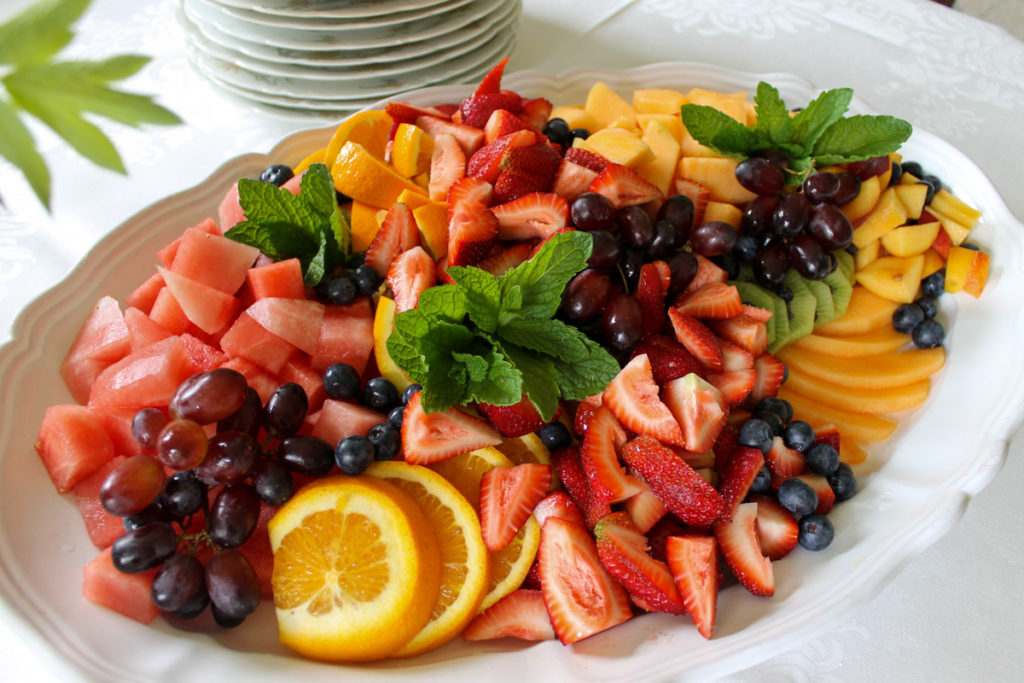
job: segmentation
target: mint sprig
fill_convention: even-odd
[[[301,178],[299,194],[293,194],[288,190],[269,183],[247,178],[240,179],[238,185],[240,204],[247,218],[224,233],[226,237],[256,247],[275,260],[297,257],[302,265],[305,285],[315,286],[336,267],[344,264],[348,256],[350,245],[350,228],[337,203],[335,188],[328,169],[323,163],[315,163],[308,168]]]
[[[620,369],[618,363],[606,350],[575,328],[555,318],[566,284],[585,267],[592,249],[592,239],[586,232],[572,231],[555,235],[530,259],[498,277],[474,267],[452,267],[447,270],[456,284],[433,287],[421,293],[417,307],[396,315],[395,329],[386,342],[390,356],[414,381],[423,385],[422,404],[428,412],[479,402],[511,406],[527,396],[544,420],[552,419],[560,399],[580,400],[601,391]]]
[[[681,108],[682,121],[694,139],[725,157],[747,158],[766,150],[778,151],[786,156],[790,173],[787,182],[792,185],[799,184],[814,168],[831,164],[865,160],[873,157],[886,155],[898,149],[912,134],[912,126],[907,122],[891,116],[877,115],[858,115],[844,118],[852,99],[853,91],[847,87],[825,91],[793,116],[790,112],[777,89],[766,82],[759,82],[754,99],[756,119],[753,125],[747,126],[718,110],[706,105],[685,104]]]

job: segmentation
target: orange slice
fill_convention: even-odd
[[[346,142],[351,142],[361,145],[370,154],[380,160],[384,160],[393,120],[390,115],[383,111],[373,110],[359,112],[351,116],[341,123],[336,130],[325,151],[324,159],[328,166],[332,168],[340,151]]]
[[[313,163],[321,163],[325,161],[326,152],[326,148],[322,148],[313,152],[303,159],[298,165],[294,167],[293,172],[297,175],[303,171],[307,170]]]
[[[496,448],[509,458],[514,465],[529,463],[551,464],[550,452],[536,433],[530,433],[516,438],[507,438],[500,444]]]
[[[392,382],[400,392],[407,388],[411,383],[410,379],[391,357],[387,349],[387,340],[394,329],[394,320],[397,314],[397,307],[393,299],[383,296],[378,300],[373,324],[374,356],[380,375]]]
[[[336,189],[356,201],[379,207],[390,207],[395,203],[404,189],[420,194],[426,194],[424,189],[400,175],[389,165],[358,143],[347,140],[336,155],[331,171]]]
[[[402,123],[397,127],[392,149],[391,162],[396,171],[404,177],[411,178],[429,170],[431,157],[433,149],[433,138],[420,128],[408,123]]]

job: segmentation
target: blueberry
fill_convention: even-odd
[[[930,204],[933,199],[935,194],[941,186],[937,186],[934,182],[923,177],[914,184],[924,185],[927,187],[925,203],[926,206]]]
[[[771,472],[767,466],[763,466],[756,476],[749,489],[749,494],[767,494],[771,492],[772,478]]]
[[[811,471],[817,474],[828,477],[834,473],[838,467],[840,462],[838,453],[832,445],[827,443],[819,443],[810,447],[805,453],[805,460],[806,464]]]
[[[792,420],[786,427],[783,432],[783,440],[786,446],[794,450],[804,452],[814,445],[815,433],[813,429],[807,422],[800,420]]]
[[[898,332],[910,334],[925,318],[924,311],[919,307],[911,303],[912,304],[901,304],[894,312],[892,318],[892,322],[894,329]]]
[[[913,343],[918,347],[924,349],[940,346],[944,342],[945,331],[941,323],[933,319],[924,321],[913,330],[912,337]]]
[[[573,138],[587,139],[590,135],[590,131],[584,128],[576,128],[571,131]]]
[[[364,406],[383,413],[387,413],[400,402],[400,396],[394,384],[389,380],[383,377],[376,377],[367,381],[361,396],[361,402]]]
[[[565,425],[560,422],[556,421],[543,426],[538,430],[537,435],[548,450],[553,452],[570,446],[572,442],[571,435]]]
[[[945,281],[945,269],[943,268],[922,279],[921,284],[921,290],[924,295],[936,298],[944,293]]]
[[[900,179],[903,173],[903,168],[901,164],[897,161],[893,161],[891,167],[891,174],[889,182],[889,186],[896,185]]]
[[[289,166],[282,164],[273,164],[262,172],[259,179],[263,182],[271,184],[279,187],[289,180],[294,176],[294,172]]]
[[[400,405],[393,408],[388,414],[388,423],[397,429],[400,429],[404,420],[405,405]]]
[[[758,246],[756,240],[752,235],[746,234],[742,234],[738,236],[734,249],[735,253],[741,261],[749,263],[753,261],[758,250]]]
[[[548,120],[542,132],[550,140],[565,147],[572,146],[573,135],[572,131],[568,123],[562,118],[555,117]]]
[[[382,279],[375,269],[370,265],[365,263],[360,265],[355,269],[352,279],[359,293],[366,295],[371,295],[377,291],[380,286]]]
[[[326,393],[331,398],[339,400],[353,400],[358,396],[361,387],[360,376],[354,367],[346,363],[335,363],[326,368],[323,374],[323,382]]]
[[[773,412],[763,411],[755,411],[752,417],[761,420],[768,424],[771,429],[773,436],[781,436],[785,426],[781,417],[777,414]]]
[[[961,248],[972,250],[975,251],[979,251],[981,250],[979,246],[973,243],[965,242],[960,245]]]
[[[738,443],[743,446],[760,449],[762,453],[766,453],[770,450],[773,438],[771,427],[765,421],[755,418],[751,418],[744,422],[740,429],[738,437]]]
[[[401,396],[401,402],[403,405],[408,403],[409,401],[416,392],[422,390],[422,385],[418,383],[412,383],[404,390]]]
[[[830,520],[824,515],[815,513],[802,517],[798,523],[798,542],[803,548],[814,551],[822,550],[830,545],[834,537],[834,527]]]
[[[397,457],[401,448],[401,440],[400,433],[391,423],[388,422],[375,425],[370,428],[365,436],[374,447],[374,458],[377,460],[392,460]]]
[[[326,298],[329,303],[344,306],[351,304],[355,300],[357,293],[357,288],[353,281],[348,277],[338,277],[330,280],[327,285],[326,290]]]
[[[778,501],[785,508],[795,515],[799,516],[812,514],[818,505],[818,496],[814,489],[803,480],[796,478],[791,478],[782,482],[777,492]]]
[[[754,410],[757,412],[766,411],[774,413],[780,417],[783,423],[788,423],[793,417],[793,407],[787,400],[776,397],[766,397],[759,400],[756,404]]]
[[[857,492],[857,484],[856,479],[851,467],[847,464],[841,462],[834,473],[827,477],[829,484],[836,496],[836,501],[844,501],[852,497]]]
[[[913,161],[908,161],[906,162],[902,162],[902,166],[903,172],[908,173],[918,178],[924,177],[924,171],[920,163]]]
[[[937,301],[933,298],[929,296],[922,296],[913,303],[923,310],[925,320],[935,318],[938,312],[938,308]]]
[[[375,447],[365,435],[349,435],[339,442],[335,452],[335,460],[338,466],[344,474],[355,475],[361,474],[372,463],[375,453]]]

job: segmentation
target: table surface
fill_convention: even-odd
[[[1024,45],[1003,29],[925,0],[591,0],[582,12],[580,3],[557,0],[525,0],[518,44],[508,69],[536,68],[556,72],[579,66],[623,68],[664,61],[706,61],[743,71],[796,73],[821,87],[850,86],[873,108],[903,117],[953,143],[984,168],[1016,216],[1024,216],[1019,169],[1024,133],[1018,117],[1024,106]],[[137,130],[108,126],[130,172],[127,178],[91,167],[45,131],[34,128],[54,178],[53,213],[43,212],[13,168],[0,161],[0,187],[6,208],[0,208],[0,342],[7,339],[15,316],[32,298],[59,281],[100,237],[138,210],[169,193],[189,187],[228,159],[247,151],[268,151],[281,136],[302,128],[326,125],[330,121],[274,113],[221,94],[188,67],[174,15],[175,0],[97,0],[79,25],[80,39],[71,46],[74,53],[92,58],[128,50],[153,55],[154,61],[130,83],[135,90],[154,93],[188,125]],[[1024,551],[1013,541],[1024,523],[1018,492],[1024,487],[1024,434],[1019,430],[1010,441],[1006,464],[994,481],[971,501],[956,527],[912,561],[884,589],[849,620],[727,679],[733,681],[801,680],[805,681],[1018,680],[1024,668],[1014,653],[1024,621],[1017,583],[1024,569]],[[0,668],[6,681],[54,680],[48,664],[30,651],[8,624],[0,623]],[[1022,21],[1020,0],[962,0],[963,8],[988,18]],[[28,2],[4,0],[0,20]],[[1009,25],[1020,36],[1024,24]]]

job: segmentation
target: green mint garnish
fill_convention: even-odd
[[[225,234],[229,238],[256,247],[275,260],[298,257],[302,265],[305,285],[314,286],[336,267],[343,264],[347,258],[350,245],[350,233],[349,226],[337,203],[334,185],[327,167],[321,163],[311,164],[302,177],[298,195],[266,182],[245,178],[238,181],[239,201],[247,219],[229,229]]]
[[[391,357],[414,381],[423,385],[422,404],[428,412],[476,402],[512,406],[526,395],[545,421],[553,417],[559,400],[580,400],[602,391],[619,370],[619,365],[607,351],[574,327],[554,318],[567,283],[586,266],[593,244],[586,232],[572,231],[553,235],[532,258],[498,277],[474,267],[452,267],[447,270],[456,284],[432,287],[421,294],[417,307],[399,314],[387,345]]]

